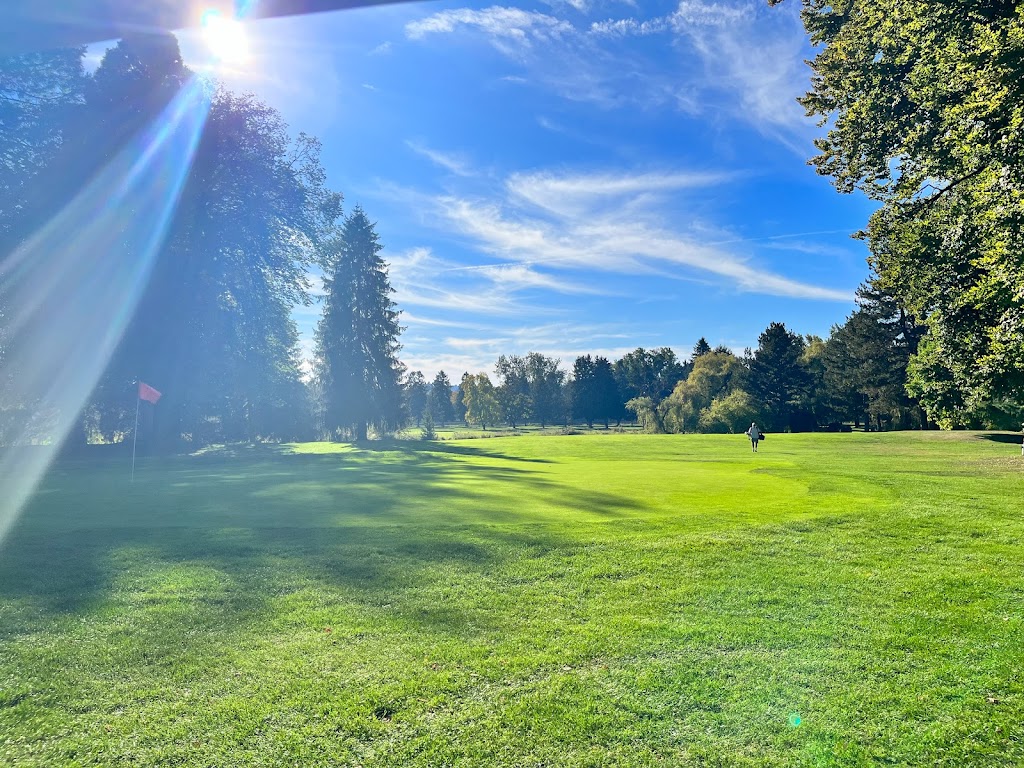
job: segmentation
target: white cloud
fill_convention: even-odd
[[[537,266],[549,270],[588,272],[596,270],[626,275],[655,274],[687,279],[712,278],[735,291],[818,300],[850,301],[852,291],[814,285],[768,271],[753,262],[753,248],[730,249],[711,243],[698,226],[672,227],[649,190],[678,190],[715,183],[727,177],[723,174],[612,174],[585,176],[538,173],[513,175],[507,182],[508,197],[502,201],[473,200],[451,196],[440,198],[436,204],[446,224],[471,240],[476,248],[511,265]]]
[[[590,30],[594,35],[612,37],[632,37],[652,35],[666,32],[670,27],[668,20],[663,18],[657,18],[642,21],[632,18],[624,19],[609,19],[604,21],[592,23]]]
[[[415,248],[405,252],[386,255],[396,302],[401,306],[441,309],[451,312],[493,316],[535,315],[549,313],[549,309],[524,303],[517,294],[525,289],[538,288],[564,293],[579,293],[587,291],[584,287],[576,288],[573,283],[515,265],[509,269],[484,265],[469,269],[436,256],[428,248]]]
[[[568,100],[591,103],[608,110],[627,106],[648,109],[672,109],[690,115],[726,113],[805,155],[810,150],[809,137],[814,128],[795,99],[809,88],[810,73],[803,61],[811,52],[795,8],[766,8],[762,0],[724,0],[717,2],[682,0],[673,12],[652,18],[639,15],[595,21],[579,27],[555,15],[496,6],[483,10],[461,9],[443,11],[406,25],[406,36],[419,41],[431,35],[463,31],[478,35],[525,70],[525,75],[511,75],[551,90]],[[629,39],[664,34],[664,42],[657,40],[631,45]],[[566,3],[552,2],[555,12]]]
[[[574,32],[574,27],[569,23],[546,14],[509,7],[493,6],[483,10],[461,9],[442,11],[426,18],[408,23],[405,28],[406,34],[410,39],[417,40],[433,34],[452,33],[460,29],[468,29],[481,32],[490,38],[491,43],[504,53],[515,54],[517,49],[530,47],[533,43],[559,39]]]
[[[734,3],[723,3],[715,2],[707,3],[696,0],[682,0],[674,13],[670,15],[669,21],[677,31],[683,31],[686,27],[703,26],[729,26],[744,22],[745,17],[755,11],[749,5],[745,8]]]
[[[712,186],[729,180],[734,175],[714,172],[668,173],[652,173],[636,174],[596,174],[568,176],[545,173],[514,174],[507,180],[507,188],[513,196],[553,213],[566,214],[593,208],[603,202],[621,204],[622,198],[641,195],[645,197],[658,193],[700,187]]]
[[[470,176],[474,175],[470,162],[465,157],[452,153],[448,153],[429,148],[419,142],[411,141],[406,141],[406,146],[414,152],[426,158],[435,164],[458,176]]]
[[[469,32],[480,36],[502,54],[526,70],[525,79],[551,89],[570,100],[593,103],[606,108],[627,104],[646,103],[655,98],[659,103],[666,101],[664,78],[658,78],[658,83],[650,82],[649,74],[622,55],[613,55],[596,45],[592,38],[569,22],[547,14],[506,7],[494,6],[483,10],[461,9],[443,11],[406,25],[406,35],[412,40],[422,40],[432,35]]]
[[[367,54],[373,56],[385,55],[390,53],[393,49],[393,45],[390,41],[386,41],[371,49]]]

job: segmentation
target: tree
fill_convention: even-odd
[[[87,409],[98,413],[112,434],[123,433],[133,410],[133,383],[141,377],[165,393],[152,430],[161,446],[175,449],[183,438],[195,443],[288,436],[304,429],[305,390],[300,381],[297,329],[291,316],[293,306],[310,302],[306,275],[326,231],[336,219],[340,198],[325,189],[317,141],[302,136],[292,141],[279,114],[250,96],[239,97],[219,88],[209,94],[205,122],[163,240],[156,249],[144,291]],[[108,52],[86,88],[57,154],[34,187],[61,191],[53,199],[31,208],[34,216],[45,218],[120,154],[138,151],[140,139],[157,135],[170,104],[196,104],[179,98],[197,88],[171,34],[126,38]],[[150,263],[136,223],[154,214],[141,199],[109,234],[141,263]]]
[[[532,351],[525,359],[525,368],[528,384],[530,411],[533,419],[543,427],[549,423],[563,420],[565,405],[563,389],[565,381],[565,372],[561,370],[559,361]]]
[[[466,409],[465,400],[466,384],[471,375],[467,372],[464,372],[460,380],[460,384],[457,390],[452,396],[453,409],[456,420],[466,422]]]
[[[843,325],[834,329],[823,356],[825,385],[832,391],[832,397],[849,418],[857,421],[871,419],[878,429],[888,426],[899,428],[925,427],[923,415],[916,401],[907,394],[908,366],[918,348],[924,329],[900,306],[892,295],[880,289],[876,283],[869,283],[858,291],[858,308]]]
[[[737,434],[743,433],[758,417],[758,409],[752,398],[744,390],[736,389],[728,394],[715,398],[707,408],[701,412],[699,419],[699,431],[703,433],[714,433]]]
[[[900,306],[923,322],[928,331],[910,362],[910,384],[933,420],[947,427],[983,420],[995,409],[1014,411],[1024,400],[1024,247],[1024,129],[1019,107],[1024,101],[1024,23],[1019,2],[959,0],[939,3],[909,3],[899,0],[803,0],[803,20],[818,53],[813,62],[813,90],[801,100],[809,112],[831,126],[827,136],[816,141],[820,153],[812,162],[842,193],[860,190],[882,204],[867,227],[872,266]]]
[[[809,377],[801,362],[804,349],[804,340],[798,335],[791,332],[781,323],[771,323],[759,338],[759,347],[754,353],[750,371],[749,392],[762,407],[763,426],[771,430],[780,431],[784,429],[794,430],[803,426],[796,418],[799,406],[808,389]]]
[[[661,409],[666,430],[673,432],[702,431],[703,414],[718,399],[725,398],[743,385],[747,371],[742,361],[730,352],[711,351],[697,357],[694,361],[692,370],[686,379],[678,383],[670,396],[663,403]]]
[[[0,61],[0,254],[10,255],[54,209],[51,199],[44,195],[40,182],[58,154],[72,115],[82,102],[86,79],[82,64],[85,49],[77,48],[9,57]],[[36,437],[34,424],[47,421],[33,418],[33,413],[38,411],[40,396],[17,384],[24,378],[15,368],[19,357],[9,352],[16,339],[9,323],[17,305],[17,296],[5,296],[7,289],[0,283],[0,444],[23,438]],[[45,204],[45,209],[32,215],[32,204],[38,207]],[[36,355],[39,351],[27,350],[28,355]],[[50,189],[51,196],[58,192]]]
[[[658,405],[649,397],[637,397],[630,400],[625,404],[625,408],[635,414],[636,419],[646,431],[656,434],[662,434],[666,432],[663,416],[663,412],[659,410]]]
[[[452,403],[452,384],[442,369],[436,375],[431,386],[428,398],[428,407],[435,421],[443,427],[454,420],[454,409]]]
[[[596,419],[604,422],[605,429],[608,429],[610,420],[621,418],[623,411],[623,404],[620,399],[612,365],[608,359],[598,355],[593,362],[591,389],[591,393],[594,403],[594,415]]]
[[[326,427],[333,434],[340,430],[351,432],[357,440],[366,440],[369,424],[384,430],[397,428],[402,422],[400,364],[397,358],[400,328],[386,266],[379,254],[382,249],[373,225],[359,206],[345,220],[341,233],[328,249],[324,266],[326,297],[324,314],[316,330],[316,375],[323,381]]]
[[[810,429],[814,429],[820,426],[832,424],[840,419],[826,381],[827,362],[826,364],[827,346],[826,341],[815,335],[806,335],[805,346],[801,358],[801,364],[808,376],[808,384],[803,397],[797,409],[804,414]]]
[[[481,373],[464,380],[464,400],[466,404],[466,417],[469,422],[480,425],[482,429],[486,430],[488,424],[495,425],[502,416],[502,411],[496,390],[486,373]]]
[[[414,371],[407,374],[403,387],[404,389],[406,407],[411,418],[417,426],[421,425],[427,405],[428,393],[428,386],[421,371]]]
[[[712,351],[710,346],[704,337],[701,337],[695,345],[692,355],[692,360],[694,361],[701,356]]]
[[[517,424],[524,423],[530,412],[530,388],[525,359],[515,355],[507,356],[503,355],[498,358],[495,368],[500,383],[497,388],[497,397],[506,423],[514,429]]]
[[[592,428],[598,409],[594,378],[594,361],[590,355],[578,356],[574,362],[571,383],[571,400],[573,417],[584,420],[588,428]]]
[[[655,350],[637,349],[627,354],[614,364],[615,377],[619,385],[620,395],[624,402],[635,398],[648,398],[656,405],[669,396],[678,382],[686,377],[690,366],[681,364],[672,349],[664,347]]]
[[[7,58],[0,62],[0,140],[0,254],[9,252],[17,241],[28,234],[27,229],[17,224],[27,222],[27,206],[31,199],[39,203],[43,190],[33,190],[33,185],[58,153],[72,116],[83,101],[87,81],[83,68],[84,48],[75,48],[33,53]]]

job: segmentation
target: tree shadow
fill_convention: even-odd
[[[976,438],[1004,444],[1010,444],[1021,445],[1023,437],[1020,433],[986,433],[977,435]]]
[[[631,515],[645,507],[638,500],[557,483],[534,462],[494,451],[426,443],[324,454],[300,453],[280,445],[142,462],[130,484],[119,461],[59,463],[0,548],[0,599],[16,601],[28,610],[15,611],[0,625],[0,638],[31,632],[62,616],[87,614],[134,593],[138,599],[173,599],[153,587],[162,571],[180,567],[226,580],[219,611],[209,611],[208,621],[226,628],[268,617],[275,598],[317,588],[344,592],[347,598],[372,608],[433,581],[447,568],[484,573],[542,543],[545,548],[573,545],[564,516],[575,514],[590,522]],[[459,623],[448,610],[420,612],[419,620],[439,631],[455,631]],[[197,592],[196,610],[206,610]]]
[[[533,458],[511,455],[499,451],[443,441],[425,441],[403,440],[390,438],[383,440],[369,441],[357,444],[359,449],[374,452],[389,452],[398,451],[403,453],[416,455],[427,454],[445,454],[459,456],[497,459],[501,460],[534,464],[553,464],[552,460],[540,458]]]

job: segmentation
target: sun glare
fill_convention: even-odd
[[[243,63],[249,58],[249,46],[245,28],[240,21],[222,15],[218,10],[210,10],[203,15],[201,27],[204,41],[211,53],[217,60],[229,64],[238,64]]]

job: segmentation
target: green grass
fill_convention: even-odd
[[[0,552],[0,764],[18,766],[790,766],[887,765],[1004,766],[1024,764],[1024,468],[1018,447],[981,434],[771,435],[757,456],[742,437],[609,435],[522,437],[437,443],[388,442],[367,450],[320,444],[143,462],[132,486],[122,460],[60,465],[53,471]]]

